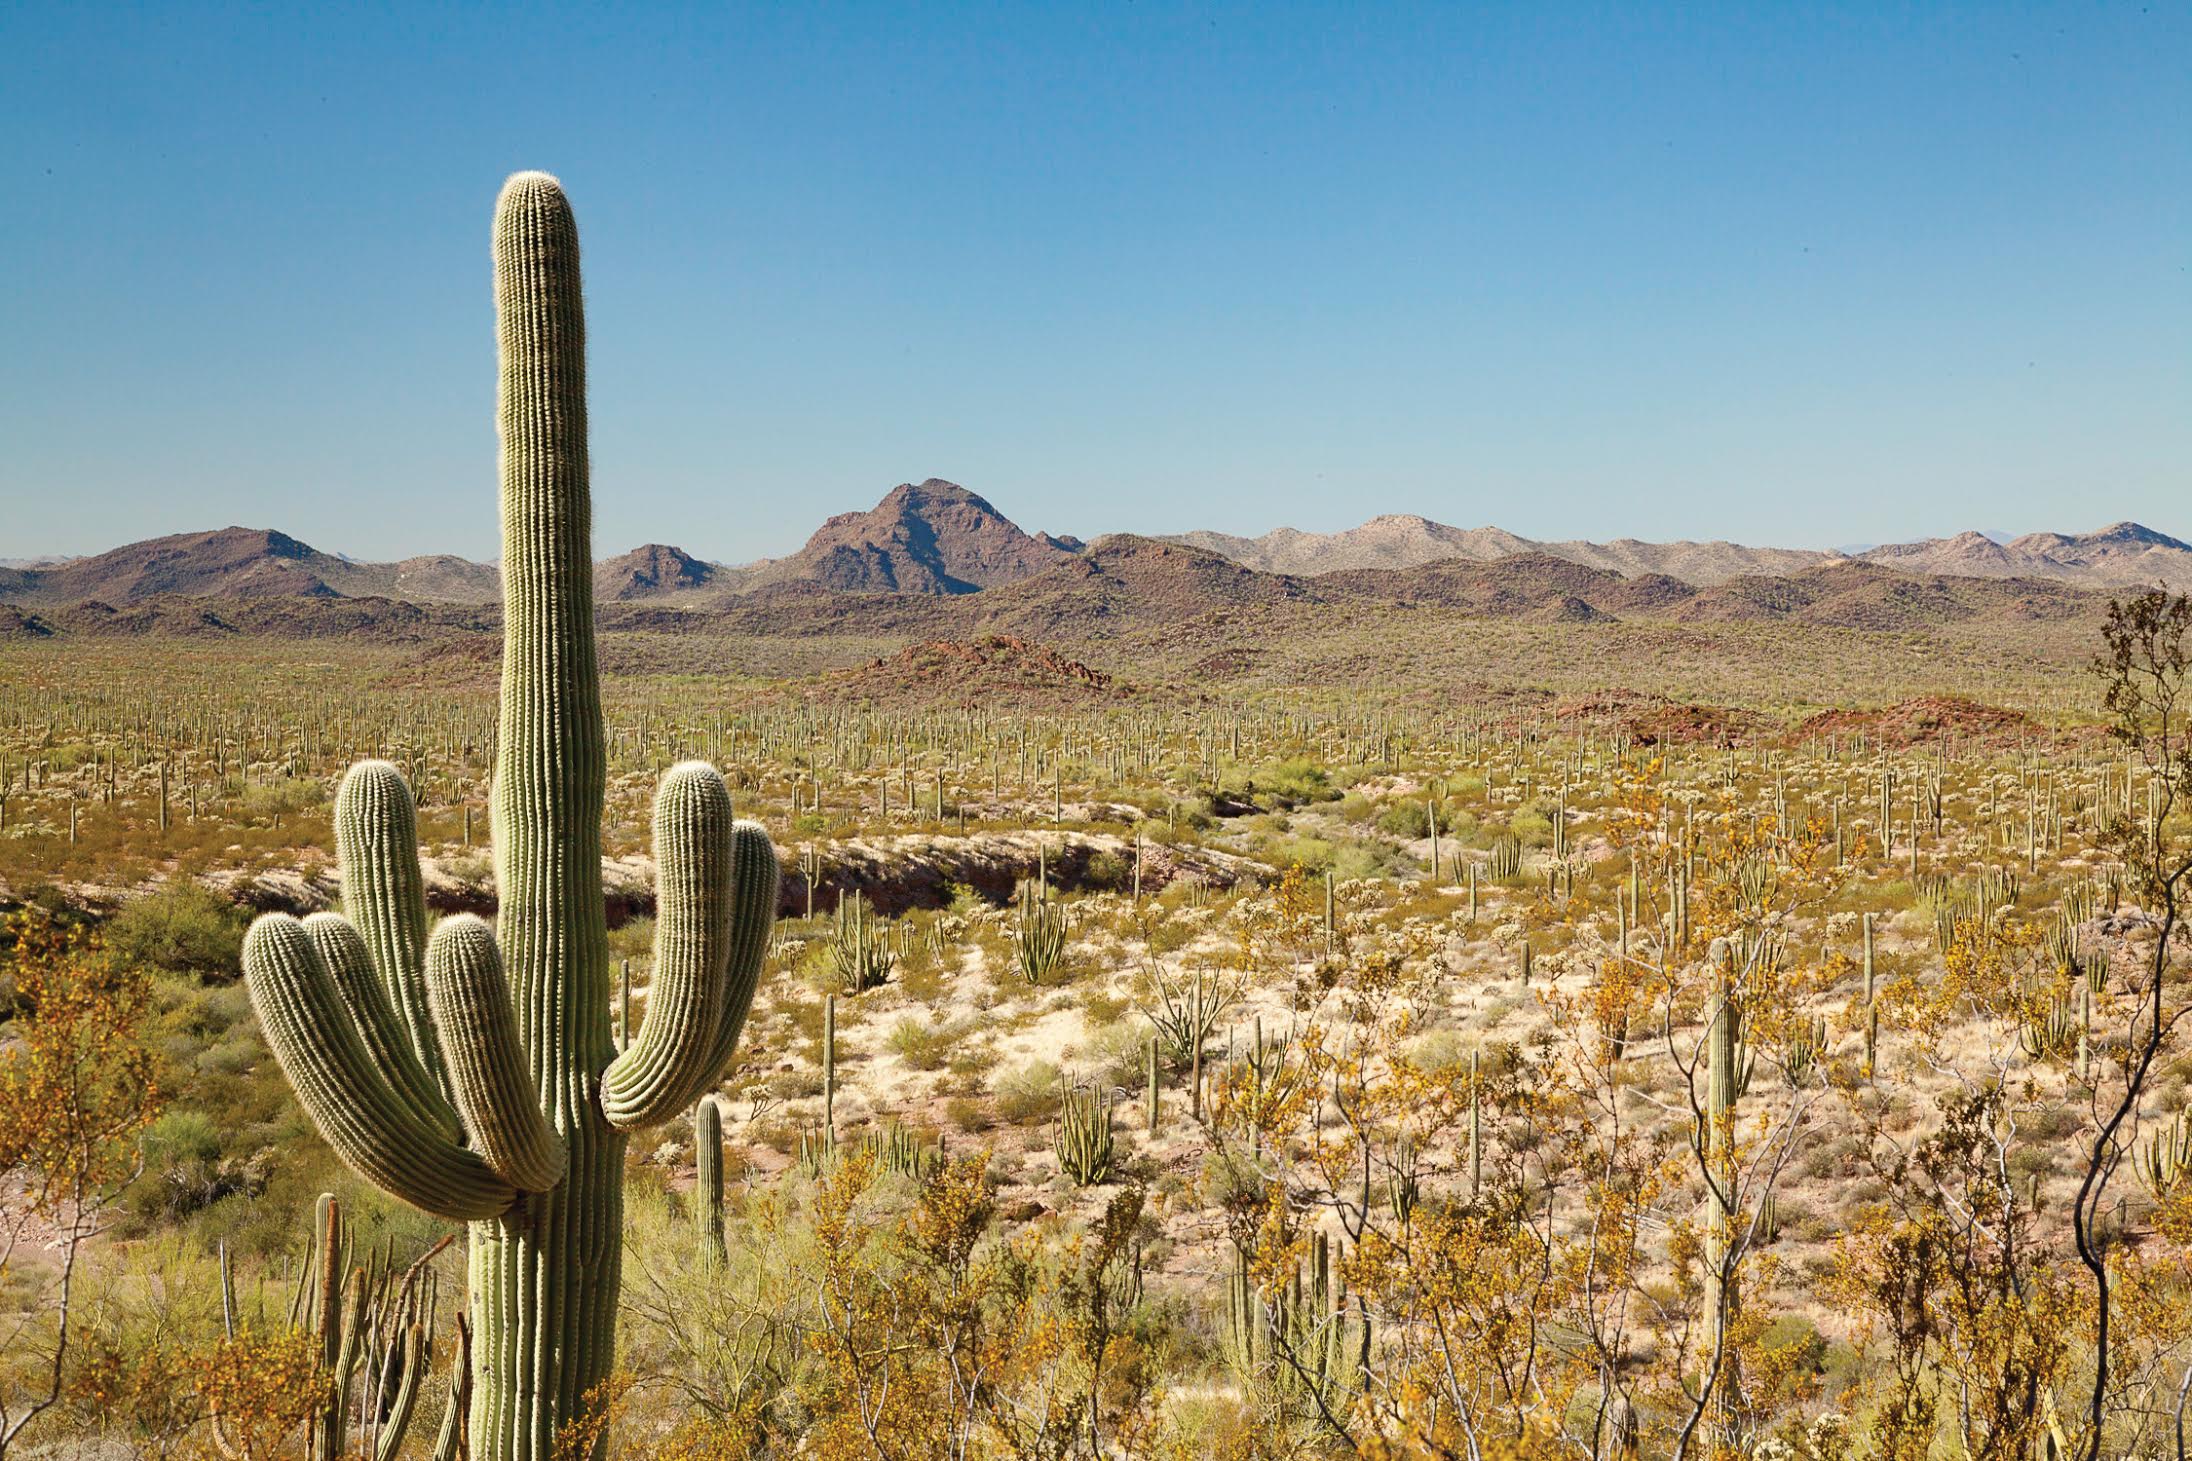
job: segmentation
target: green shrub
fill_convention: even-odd
[[[1410,799],[1387,804],[1377,817],[1378,829],[1391,835],[1411,840],[1426,837],[1429,833],[1428,807],[1421,799]]]
[[[927,1071],[941,1068],[948,1062],[953,1048],[964,1031],[959,1026],[909,1016],[901,1019],[892,1027],[887,1039],[888,1047],[914,1069]]]
[[[1004,1073],[995,1082],[996,1109],[1001,1119],[1016,1124],[1025,1124],[1045,1119],[1054,1114],[1059,1107],[1061,1074],[1055,1064],[1038,1059],[1018,1069]]]
[[[1222,778],[1221,791],[1250,799],[1260,806],[1294,807],[1307,803],[1338,799],[1340,793],[1333,786],[1326,768],[1304,758],[1299,757],[1245,768],[1233,768]]]
[[[1087,862],[1083,882],[1085,887],[1097,891],[1124,891],[1130,889],[1133,878],[1133,862],[1132,857],[1108,849],[1095,853]]]
[[[179,881],[128,903],[106,926],[106,946],[132,965],[152,967],[171,972],[230,978],[239,975],[242,941],[248,922],[244,914],[219,895],[194,882]]]
[[[249,784],[242,793],[242,811],[248,817],[291,815],[319,805],[327,799],[327,786],[317,778],[284,777]]]

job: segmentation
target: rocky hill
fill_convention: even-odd
[[[893,488],[873,510],[840,514],[827,520],[797,554],[755,566],[747,585],[757,588],[794,580],[812,581],[840,591],[964,594],[1027,578],[1073,556],[1068,540],[1028,535],[981,496],[948,481],[931,479]]]
[[[2049,532],[2028,534],[2001,544],[1977,532],[1876,548],[1860,555],[1866,561],[1906,571],[1973,577],[2019,577],[2063,580],[2087,586],[2144,587],[2158,584],[2180,592],[2192,587],[2192,546],[2133,522],[2118,522],[2091,534],[2071,535]]]
[[[595,565],[595,594],[597,601],[631,601],[695,596],[734,586],[745,571],[702,561],[676,547],[651,543]]]
[[[378,597],[425,603],[487,603],[500,595],[498,569],[449,555],[430,555],[389,563],[362,563],[329,554],[276,530],[230,527],[214,531],[170,535],[39,568],[0,569],[0,599],[23,605],[54,608],[93,602],[118,607],[168,597],[239,599]]]

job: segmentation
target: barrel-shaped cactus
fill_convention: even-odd
[[[612,1362],[622,1243],[622,1176],[627,1135],[681,1114],[720,1079],[753,997],[777,897],[777,856],[759,825],[734,822],[724,778],[701,762],[672,767],[658,791],[654,830],[659,873],[655,974],[643,1024],[620,1055],[611,1038],[609,969],[600,865],[605,752],[594,642],[583,323],[576,224],[559,183],[530,172],[506,183],[495,216],[505,633],[492,819],[500,902],[498,924],[452,917],[428,935],[410,791],[393,765],[363,762],[344,779],[334,810],[345,914],[261,918],[244,946],[246,982],[269,1041],[300,1099],[338,1155],[368,1180],[430,1214],[469,1221],[473,1374],[470,1454],[479,1461],[542,1461]]]

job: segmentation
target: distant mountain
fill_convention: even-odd
[[[686,596],[731,587],[745,571],[704,562],[676,547],[650,543],[620,556],[597,563],[595,570],[595,593],[597,601],[630,601]]]
[[[1026,578],[1072,556],[1071,540],[1038,538],[1023,531],[980,496],[954,483],[933,479],[896,486],[873,510],[841,514],[828,519],[797,554],[755,565],[745,587],[756,588],[803,579],[842,591],[962,594]]]
[[[950,598],[1028,586],[984,607],[995,633],[1047,635],[1045,620],[1145,616],[1121,586],[1137,574],[1193,578],[1212,603],[1357,596],[1374,583],[1395,602],[1423,602],[1504,615],[1526,598],[1540,616],[1661,613],[1672,591],[1729,590],[1682,612],[1747,615],[1767,612],[1781,588],[1761,599],[1760,583],[1786,584],[1825,570],[1865,567],[1932,579],[1997,579],[2116,592],[2153,584],[2192,593],[2192,545],[2128,521],[2086,534],[2034,533],[2003,541],[1983,532],[1840,552],[1761,548],[1725,542],[1535,541],[1495,528],[1459,529],[1418,516],[1385,515],[1343,532],[1317,534],[1282,528],[1253,539],[1206,531],[1159,539],[1116,534],[1090,545],[1070,536],[1026,533],[982,497],[955,484],[934,479],[896,487],[871,510],[832,516],[795,555],[738,566],[709,563],[673,545],[649,544],[596,564],[595,593],[600,603],[684,608],[768,595],[775,614],[911,624],[923,615],[877,605],[858,606],[839,596]],[[486,606],[500,599],[499,568],[450,555],[427,555],[389,563],[358,562],[272,530],[232,527],[134,542],[95,556],[0,566],[0,603],[52,621],[51,611],[94,603],[118,609],[175,599],[382,599],[421,605]],[[1616,592],[1596,577],[1571,581],[1567,568],[1586,569],[1629,586]],[[1568,584],[1558,605],[1539,601],[1554,584]],[[1414,575],[1413,585],[1351,576]],[[1494,564],[1509,566],[1491,577],[1460,570]],[[1918,611],[1905,600],[1888,617]]]
[[[0,570],[0,598],[21,604],[54,605],[95,601],[119,606],[165,595],[207,595],[232,598],[341,596],[331,579],[353,571],[352,566],[279,532],[231,527],[214,532],[176,535],[140,542],[46,568]]]
[[[1035,638],[1106,638],[1127,630],[1163,627],[1179,628],[1196,618],[1323,601],[1306,580],[1251,569],[1216,553],[1179,543],[1122,534],[1101,538],[1081,555],[1063,558],[1046,571],[986,592],[973,602],[985,630]]]
[[[1414,515],[1384,515],[1349,530],[1321,535],[1283,527],[1253,539],[1208,532],[1189,533],[1170,539],[1215,551],[1251,567],[1305,576],[1352,570],[1411,568],[1449,558],[1486,562],[1527,554],[1541,554],[1628,575],[1665,574],[1694,583],[1713,583],[1744,573],[1787,573],[1823,562],[1834,556],[1806,550],[1759,549],[1723,542],[1646,543],[1627,538],[1609,543],[1534,541],[1495,527],[1464,530]]]
[[[1744,576],[1785,575],[1858,559],[1918,574],[2056,579],[2097,588],[2160,584],[2177,591],[2192,589],[2192,545],[2129,522],[2084,535],[2038,533],[2007,540],[1973,530],[1948,538],[1870,547],[1854,552],[1761,548],[1727,542],[1535,541],[1496,528],[1460,529],[1415,516],[1386,515],[1345,531],[1321,534],[1281,528],[1253,539],[1200,531],[1167,539],[1222,554],[1249,567],[1307,577],[1354,570],[1414,568],[1449,558],[1482,562],[1535,553],[1630,576],[1663,575],[1706,587]]]
[[[2131,522],[2120,522],[2090,534],[2031,533],[2002,542],[1978,532],[1875,548],[1862,555],[1863,560],[1907,571],[1982,577],[2025,577],[2067,580],[2088,586],[2129,588],[2159,584],[2179,592],[2192,587],[2192,545]]]
[[[95,556],[62,560],[43,567],[0,568],[0,601],[46,609],[94,603],[118,608],[170,598],[207,599],[383,598],[407,603],[473,605],[498,602],[501,588],[500,568],[450,555],[427,555],[386,563],[363,562],[320,550],[278,531],[232,527],[210,532],[178,534],[130,544]],[[734,585],[740,571],[704,563],[673,547],[651,544],[596,566],[596,593],[602,599],[666,598]]]

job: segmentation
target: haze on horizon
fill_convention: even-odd
[[[1630,8],[1558,17],[1527,7],[995,7],[975,17],[862,5],[522,16],[397,7],[374,14],[157,6],[129,13],[18,6],[0,14],[0,179],[9,201],[0,247],[0,558],[98,551],[129,539],[244,522],[364,559],[494,551],[489,211],[506,172],[541,166],[571,189],[586,246],[597,553],[660,540],[727,563],[788,553],[824,518],[931,475],[968,485],[1025,527],[1063,533],[1334,530],[1389,512],[1546,538],[1714,538],[1815,549],[1983,529],[2083,531],[2121,518],[2192,536],[2192,11],[2172,6]]]

